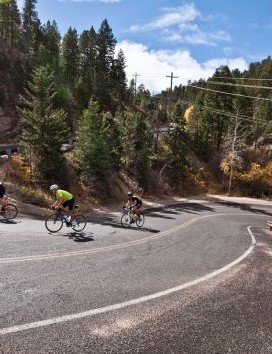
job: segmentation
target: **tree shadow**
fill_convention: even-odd
[[[170,204],[164,207],[159,207],[149,208],[144,211],[144,214],[150,217],[157,217],[167,219],[174,219],[174,216],[182,213],[197,214],[204,212],[215,212],[214,208],[210,207],[209,206],[197,203],[189,203],[183,202],[185,203],[171,204]]]
[[[269,212],[263,209],[257,208],[248,204],[240,203],[236,202],[224,201],[213,201],[217,204],[230,207],[233,208],[238,209],[256,214],[260,214],[268,216],[272,216],[272,212]]]
[[[141,209],[142,215],[152,218],[170,219],[174,219],[176,214],[177,215],[182,213],[197,214],[204,212],[215,212],[214,208],[208,206],[203,204],[195,203],[188,203],[185,202],[181,203],[173,203],[166,206],[151,207],[149,208]],[[113,227],[114,228],[124,228],[121,224],[121,218],[123,214],[121,210],[119,217],[117,219],[116,214],[111,214],[111,213],[104,215],[91,215],[88,219],[89,222]],[[160,232],[160,230],[152,229],[146,229],[146,231],[153,232]]]

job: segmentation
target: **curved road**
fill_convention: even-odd
[[[272,235],[265,223],[272,215],[272,205],[240,203],[215,199],[186,202],[157,209],[145,210],[146,222],[142,230],[133,227],[128,230],[120,227],[120,215],[111,214],[92,218],[82,234],[76,234],[66,227],[56,234],[48,234],[42,220],[35,220],[20,216],[13,222],[0,221],[0,353],[226,353],[272,353],[271,291],[272,279],[271,255]]]

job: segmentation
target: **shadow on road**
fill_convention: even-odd
[[[256,214],[264,214],[262,215],[272,216],[272,212],[269,212],[264,209],[254,207],[254,206],[248,204],[231,202],[227,201],[213,201],[217,204],[229,207],[238,209]],[[264,207],[265,209],[265,206]]]
[[[87,242],[94,241],[93,234],[94,233],[88,232],[90,233],[78,232],[70,232],[68,235],[69,238],[76,242]]]
[[[4,219],[0,219],[0,223],[7,224],[8,224],[14,225],[20,223],[21,221],[10,220]]]
[[[58,233],[48,233],[53,236],[58,236],[67,237],[70,239],[71,239],[76,242],[87,242],[94,241],[93,234],[92,232],[76,232]]]
[[[174,216],[183,213],[198,214],[202,212],[215,212],[214,208],[209,207],[209,206],[198,203],[182,203],[178,204],[172,204],[168,205],[165,207],[160,207],[150,208],[145,211],[145,215],[149,216],[150,217],[157,217],[167,219],[174,219]]]
[[[202,212],[214,212],[214,209],[203,204],[195,203],[177,203],[173,204],[170,204],[164,207],[158,206],[160,207],[154,207],[143,209],[141,209],[143,214],[147,217],[151,218],[174,219],[176,215],[183,213],[198,214]],[[116,214],[96,215],[91,216],[88,220],[89,222],[104,225],[110,226],[114,228],[123,228],[120,222],[121,217],[123,212],[120,212],[120,216],[117,217]],[[142,228],[142,230],[155,233],[161,231],[154,229],[147,229]]]

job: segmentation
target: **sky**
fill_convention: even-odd
[[[227,65],[232,70],[237,68],[243,71],[247,69],[250,63],[259,62],[272,54],[272,0],[197,0],[193,1],[169,0],[37,0],[36,10],[42,23],[55,20],[62,36],[66,33],[69,27],[75,28],[79,35],[93,26],[97,33],[103,20],[107,20],[117,41],[116,54],[122,49],[126,59],[126,71],[128,82],[134,79],[138,85],[142,84],[153,94],[160,92],[170,87],[172,74],[173,78],[173,85],[185,85],[190,81],[205,79],[213,75],[216,69],[222,65]],[[21,10],[25,0],[17,0]]]

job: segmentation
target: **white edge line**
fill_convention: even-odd
[[[139,304],[147,301],[156,299],[163,296],[171,294],[200,283],[207,280],[212,278],[228,270],[239,263],[251,254],[254,249],[256,245],[256,241],[254,236],[251,230],[251,226],[248,226],[247,229],[251,237],[251,244],[245,253],[232,262],[221,268],[215,271],[204,276],[179,286],[175,287],[162,291],[149,295],[123,302],[107,306],[78,313],[40,321],[30,323],[22,325],[14,326],[0,329],[0,335],[19,332],[40,327],[56,324],[82,318],[93,316],[99,314],[105,313],[127,307],[133,305]]]

